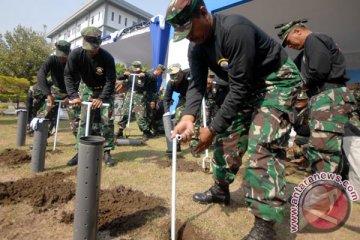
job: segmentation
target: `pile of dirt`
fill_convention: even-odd
[[[167,210],[163,205],[166,204],[164,200],[160,198],[152,196],[147,196],[142,192],[126,188],[124,186],[120,186],[115,189],[101,191],[99,206],[99,215],[98,222],[99,230],[110,230],[110,236],[117,236],[121,234],[144,225],[149,221],[162,216],[166,214]]]
[[[31,157],[25,150],[11,149],[6,149],[1,153],[0,154],[0,164],[3,164],[11,166],[27,163],[31,162]]]
[[[202,170],[200,165],[196,162],[183,160],[184,159],[177,159],[176,167],[177,171],[184,172],[191,172],[200,171]],[[172,163],[171,160],[157,160],[155,163],[164,168],[169,167],[171,167]]]
[[[9,182],[0,183],[0,205],[4,205],[15,204],[20,202],[24,202],[32,206],[35,212],[42,212],[68,202],[75,196],[75,184],[71,181],[66,181],[63,179],[74,172],[65,173],[59,172],[54,173],[48,173],[44,175],[40,175],[33,178],[27,178]]]

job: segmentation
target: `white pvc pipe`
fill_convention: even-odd
[[[181,136],[177,134],[175,138],[173,138],[172,147],[172,185],[171,204],[171,240],[176,240],[176,173],[177,147],[177,142],[181,140]]]
[[[91,102],[83,102],[80,104],[88,106],[87,107],[86,122],[85,136],[88,136],[89,134],[89,129],[90,119],[90,115],[91,107],[93,103]],[[108,103],[103,103],[101,107],[108,107],[111,105]]]
[[[58,108],[57,118],[56,122],[55,131],[54,142],[53,147],[53,151],[55,151],[56,147],[57,140],[57,136],[59,124],[60,114],[61,110],[61,106],[63,102],[63,100],[56,100],[54,101],[59,103]]]
[[[135,83],[136,77],[136,76],[140,76],[140,74],[130,74],[132,81],[132,86],[130,98],[129,109],[128,117],[128,121],[126,127],[129,128],[130,124],[131,117],[132,105],[133,96]]]
[[[206,128],[207,126],[206,119],[207,121],[206,116],[206,109],[205,96],[202,100],[202,111],[203,123],[203,127]],[[208,149],[206,149],[205,152],[205,156],[202,161],[202,167],[204,170],[206,166],[205,165],[205,160],[208,159],[209,153],[208,154]]]

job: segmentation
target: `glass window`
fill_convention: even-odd
[[[127,25],[127,18],[125,18],[125,23],[124,24],[126,28]]]
[[[121,15],[119,15],[118,22],[120,25],[121,23]]]
[[[112,12],[111,16],[111,20],[114,21],[114,12]]]

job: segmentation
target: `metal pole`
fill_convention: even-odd
[[[79,151],[79,157],[77,173],[76,196],[74,223],[74,230],[73,239],[76,240],[82,239],[95,240],[97,236],[97,225],[99,201],[102,155],[105,138],[98,136],[88,136],[80,138]]]
[[[177,154],[176,149],[177,151],[177,141],[179,141],[181,140],[181,136],[177,134],[175,138],[173,138],[172,143],[172,185],[171,204],[171,240],[175,240],[176,238],[176,168]]]
[[[34,127],[34,136],[33,140],[32,157],[31,161],[32,171],[35,172],[40,172],[44,170],[45,160],[45,154],[47,141],[48,133],[49,122],[50,120],[42,118],[43,119],[38,119],[38,120]]]
[[[55,102],[58,102],[58,110],[56,123],[55,130],[54,142],[53,147],[53,151],[55,151],[56,147],[57,139],[57,135],[58,131],[59,123],[61,108],[61,107],[63,100],[55,100]]]
[[[163,123],[165,132],[167,147],[167,152],[171,152],[172,147],[171,132],[173,128],[173,123],[171,119],[171,115],[172,116],[170,112],[168,112],[163,115]]]
[[[21,109],[16,111],[17,115],[17,132],[16,145],[19,146],[24,146],[25,144],[26,138],[26,134],[27,116],[27,110]]]
[[[133,96],[135,83],[136,79],[136,76],[140,76],[140,74],[130,74],[132,81],[132,86],[130,98],[129,109],[128,121],[126,127],[129,128],[130,124],[131,117],[132,105]]]
[[[206,116],[206,107],[205,98],[203,98],[202,101],[202,111],[203,123],[203,127],[206,128],[207,126],[206,119],[207,121]],[[205,152],[205,156],[202,161],[202,169],[205,169],[206,168],[205,163],[206,159],[210,158],[209,157],[208,149],[206,149]]]
[[[83,102],[80,104],[88,106],[87,107],[86,122],[85,136],[88,136],[89,134],[90,117],[90,113],[92,104],[92,102]],[[108,103],[103,103],[101,107],[108,107],[111,105]]]

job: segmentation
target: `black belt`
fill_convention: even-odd
[[[91,90],[102,90],[103,88],[103,86],[98,86],[94,87],[90,87]]]

